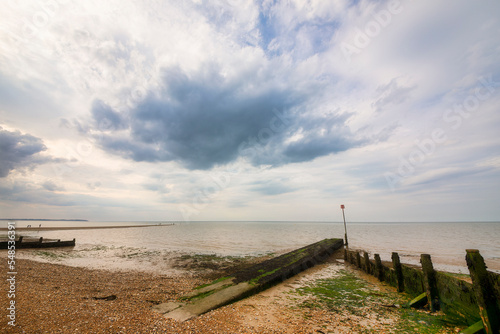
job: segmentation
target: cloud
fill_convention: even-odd
[[[363,144],[367,143],[367,139],[357,139],[351,132],[345,124],[350,115],[348,114],[340,115],[327,115],[322,117],[310,118],[299,121],[302,138],[292,142],[287,145],[283,153],[287,157],[289,162],[300,162],[313,160],[313,159],[333,153],[338,153]]]
[[[413,90],[417,88],[416,86],[405,86],[399,83],[398,82],[398,78],[394,78],[386,85],[382,85],[378,87],[377,91],[376,91],[379,97],[372,105],[378,113],[386,107],[391,105],[393,106],[398,105],[404,102],[409,98],[410,94]]]
[[[352,134],[345,124],[349,114],[338,115],[334,113],[311,118],[307,116],[315,110],[308,110],[305,93],[284,85],[261,83],[258,75],[246,77],[238,76],[226,78],[218,65],[208,64],[190,75],[175,66],[164,71],[162,88],[156,92],[152,91],[126,116],[121,115],[102,102],[94,102],[92,109],[93,125],[100,131],[98,124],[106,123],[114,131],[98,133],[97,139],[106,151],[137,161],[157,162],[162,161],[175,161],[190,169],[207,169],[234,161],[239,157],[246,157],[255,165],[267,164],[276,165],[313,160],[318,157],[346,150],[363,143]]]
[[[258,27],[261,39],[261,47],[271,54],[289,54],[295,59],[306,59],[315,54],[320,53],[326,50],[330,47],[330,40],[336,32],[340,25],[341,14],[344,9],[345,4],[340,3],[330,4],[319,1],[306,3],[302,2],[264,2],[261,6],[260,11],[256,25]]]
[[[101,182],[97,181],[98,182],[88,182],[87,184],[87,188],[91,190],[95,190],[99,188],[102,185]]]
[[[51,161],[53,159],[49,157],[42,156],[39,154],[47,149],[42,140],[41,139],[28,134],[22,134],[18,131],[8,131],[0,127],[0,154],[1,158],[0,165],[0,177],[5,177],[12,171],[16,169],[31,169],[40,164],[41,164]]]
[[[20,181],[16,181],[0,185],[0,199],[6,201],[40,204],[53,206],[72,207],[83,206],[81,207],[90,206],[88,207],[97,206],[132,207],[135,206],[137,201],[125,204],[124,202],[116,199],[105,197],[101,197],[84,194],[74,193],[58,193],[51,189],[46,189],[56,185],[52,183],[44,183],[41,187],[28,182]]]
[[[21,181],[14,181],[14,182],[0,186],[0,198],[7,201],[8,201],[43,204],[58,206],[73,206],[83,203],[78,201],[77,197],[83,198],[87,197],[84,195],[76,195],[60,194],[54,191],[54,189],[46,189],[51,187],[55,184],[46,183],[41,186],[43,187]]]
[[[408,179],[408,183],[407,181],[404,186],[421,186],[425,187],[432,186],[434,187],[452,184],[458,180],[466,180],[473,176],[493,172],[498,174],[498,170],[492,167],[480,166],[475,166],[471,167],[464,167],[460,168],[454,167],[436,168]]]
[[[289,185],[290,180],[283,178],[282,179],[276,180],[260,181],[254,182],[254,186],[250,189],[264,195],[278,195],[288,193],[297,190]]]
[[[42,187],[47,190],[52,192],[55,191],[63,191],[65,190],[64,187],[57,185],[54,181],[50,180],[48,180],[42,184]]]
[[[148,190],[150,190],[156,192],[160,194],[167,194],[171,192],[171,191],[165,184],[161,183],[147,183],[149,184],[144,184],[143,187]]]
[[[93,119],[95,122],[94,126],[101,130],[121,130],[126,128],[127,124],[124,118],[120,113],[116,112],[110,107],[101,100],[95,100],[92,105],[91,111]]]

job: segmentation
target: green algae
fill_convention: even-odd
[[[304,287],[296,289],[294,292],[303,298],[298,307],[312,309],[317,308],[327,310],[335,314],[343,314],[348,316],[357,316],[364,317],[369,313],[377,319],[395,319],[392,323],[387,325],[387,331],[395,333],[453,333],[455,323],[442,313],[430,313],[422,310],[406,309],[399,306],[407,303],[412,297],[406,294],[400,294],[393,290],[382,291],[376,285],[358,277],[355,273],[345,270],[340,270],[337,276],[325,279],[320,279]],[[378,332],[360,326],[354,330],[364,333]]]
[[[196,290],[197,290],[213,285],[225,280],[232,278],[231,276],[225,276],[227,277],[222,277],[211,282],[206,284],[203,284],[194,288]]]

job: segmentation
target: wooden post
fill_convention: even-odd
[[[346,230],[346,226],[345,215],[344,213],[345,205],[342,204],[341,207],[343,215],[343,218],[345,230],[345,246],[348,247],[347,228]]]
[[[392,256],[393,267],[396,273],[397,283],[397,288],[398,292],[403,292],[404,290],[404,280],[401,263],[400,264],[400,259],[398,253],[394,252],[393,251]]]
[[[356,251],[356,263],[358,268],[362,268],[361,261],[361,259],[359,251]]]
[[[39,242],[40,243],[44,242],[43,241],[43,237],[40,237]]]
[[[489,279],[483,257],[480,254],[478,250],[472,249],[466,249],[466,259],[473,285],[473,289],[476,297],[485,332],[488,334],[495,334],[500,333],[500,311],[498,307],[493,287]]]
[[[428,254],[421,254],[421,260],[422,268],[424,275],[424,283],[431,312],[436,311],[440,309],[439,299],[437,287],[436,274],[433,268],[433,265],[431,260],[431,256]]]
[[[348,262],[348,255],[347,250],[348,249],[344,248],[344,261],[347,262]]]
[[[23,237],[24,236],[20,236],[18,242],[19,244],[22,243]]]
[[[371,271],[371,266],[368,253],[366,252],[364,252],[365,271],[369,274],[373,273]]]
[[[384,281],[384,272],[381,260],[379,254],[374,254],[375,264],[376,269],[377,277],[380,281]]]

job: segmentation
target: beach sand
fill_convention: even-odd
[[[363,275],[332,258],[328,263],[317,266],[295,276],[272,288],[253,296],[182,323],[164,317],[150,309],[153,305],[170,301],[174,302],[200,284],[205,284],[242,266],[268,258],[250,258],[244,261],[229,260],[216,263],[210,259],[203,259],[184,254],[176,254],[170,263],[176,270],[167,272],[163,269],[152,271],[91,269],[58,264],[58,259],[42,262],[27,259],[31,251],[23,250],[23,257],[16,260],[16,328],[9,327],[4,316],[0,326],[0,332],[5,333],[299,333],[405,333],[394,329],[399,316],[396,308],[383,307],[376,303],[355,312],[344,310],[334,311],[320,307],[308,306],[314,298],[306,294],[297,294],[297,290],[319,280],[345,274],[345,270],[354,275]],[[8,303],[6,293],[2,293],[0,299],[3,310]],[[391,288],[371,283],[373,289],[384,291]],[[0,262],[7,264],[7,255],[4,250],[0,255]],[[455,333],[456,329],[444,328],[438,333]],[[367,277],[361,279],[372,280]]]

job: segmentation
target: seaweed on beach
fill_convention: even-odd
[[[182,269],[197,273],[212,279],[228,275],[232,273],[244,270],[254,265],[269,259],[274,254],[271,253],[259,256],[223,256],[215,254],[184,254],[176,258],[173,264],[174,268]]]
[[[410,296],[403,294],[399,294],[389,288],[382,288],[361,278],[352,271],[340,270],[334,277],[317,280],[305,286],[295,290],[295,294],[299,295],[302,299],[300,307],[304,309],[324,309],[346,319],[374,319],[383,320],[390,329],[398,333],[453,333],[455,329],[444,313],[430,313],[426,311],[402,308],[401,306],[409,301]],[[356,327],[356,331],[365,332],[371,332],[370,325],[365,323],[361,325],[355,321],[350,324]]]

